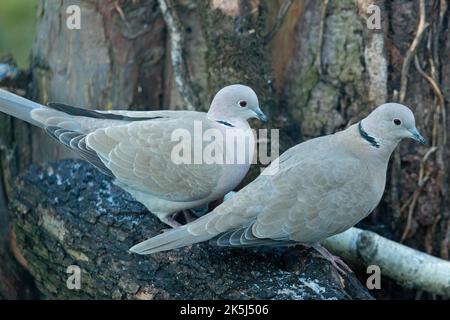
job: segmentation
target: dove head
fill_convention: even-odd
[[[414,115],[410,109],[403,105],[395,103],[387,103],[382,105],[381,105],[374,110],[364,119],[359,124],[359,131],[363,137],[374,145],[379,147],[384,144],[395,145],[399,143],[402,138],[411,138],[425,145],[425,140],[416,128]]]
[[[208,112],[208,117],[216,121],[220,121],[228,123],[233,126],[233,122],[247,121],[250,118],[257,118],[264,122],[268,121],[264,113],[260,110],[258,99],[256,94],[250,87],[238,84],[223,87],[215,96]]]

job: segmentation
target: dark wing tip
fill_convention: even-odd
[[[104,119],[124,121],[137,121],[152,120],[162,118],[164,118],[160,116],[150,117],[133,117],[111,113],[105,113],[92,110],[86,108],[78,107],[56,102],[50,102],[47,106],[52,109],[74,116],[79,116],[100,119]]]
[[[111,177],[116,178],[112,172],[101,160],[95,150],[88,147],[85,142],[86,134],[80,133],[75,131],[64,129],[54,126],[50,126],[45,128],[46,131],[50,136],[66,146],[77,153],[84,159],[93,165],[99,170],[105,174]]]

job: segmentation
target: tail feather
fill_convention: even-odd
[[[43,106],[30,100],[24,98],[14,94],[5,90],[0,89],[0,111],[14,117],[25,121],[36,126],[43,127],[43,124],[32,118],[31,111],[35,109],[42,108]]]
[[[136,245],[129,249],[131,252],[143,255],[150,254],[163,251],[166,251],[182,247],[196,243],[208,240],[214,237],[216,235],[207,234],[195,235],[189,232],[188,225],[186,225],[181,227],[167,231],[161,234],[144,241]]]

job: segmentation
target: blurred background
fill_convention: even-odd
[[[12,54],[19,67],[25,69],[29,67],[31,54],[31,49],[35,34],[37,18],[36,20],[37,13],[36,8],[37,4],[37,0],[2,0],[0,3],[0,57],[8,54]]]

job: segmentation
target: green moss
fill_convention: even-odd
[[[24,68],[28,68],[30,59],[30,54],[33,40],[35,35],[36,23],[36,0],[0,0],[0,57],[9,53],[14,54],[14,57],[18,63],[19,67]]]
[[[49,253],[47,249],[44,246],[37,244],[39,242],[35,242],[37,243],[34,245],[32,250],[31,251],[36,255],[43,258],[44,260],[48,260],[49,258]]]
[[[208,71],[208,77],[209,91],[211,95],[224,86],[233,83],[242,83],[250,86],[257,92],[262,104],[267,106],[268,100],[274,99],[269,91],[268,81],[273,79],[269,51],[265,45],[263,39],[266,29],[265,25],[267,12],[263,2],[259,14],[254,14],[246,15],[237,22],[237,18],[224,15],[222,11],[209,8],[211,2],[207,1],[201,1],[206,10],[200,10],[200,16],[207,46],[206,59]]]
[[[27,233],[31,233],[33,229],[33,227],[30,223],[26,222],[21,226],[23,230]]]
[[[337,88],[330,84],[322,82],[315,87],[311,93],[311,98],[308,103],[304,108],[302,127],[304,136],[315,136],[319,134],[329,134],[335,131],[336,128],[346,124],[341,114],[336,110],[335,106],[339,104],[339,93]]]
[[[44,68],[40,66],[41,67],[36,67],[33,69],[35,80],[34,82],[35,86],[36,97],[39,98],[41,103],[46,104],[48,103],[48,96],[50,79],[52,78],[52,72],[48,69]]]
[[[365,67],[363,59],[364,55],[363,27],[355,9],[354,0],[330,1],[324,27],[323,40],[321,48],[321,59],[322,69],[320,75],[316,65],[318,45],[313,38],[308,38],[303,42],[298,55],[301,60],[295,76],[292,81],[293,90],[290,90],[289,102],[291,106],[291,112],[296,122],[300,123],[302,135],[306,138],[333,132],[344,126],[346,122],[344,115],[352,117],[351,111],[355,104],[363,99],[367,90],[364,73]],[[316,6],[314,10],[320,11],[322,6]]]
[[[312,66],[303,72],[302,72],[297,79],[298,83],[299,83],[298,90],[295,95],[295,101],[297,102],[297,106],[292,109],[292,115],[297,121],[304,120],[303,116],[302,107],[306,105],[310,98],[311,93],[314,88],[319,82],[320,78],[318,70]]]

